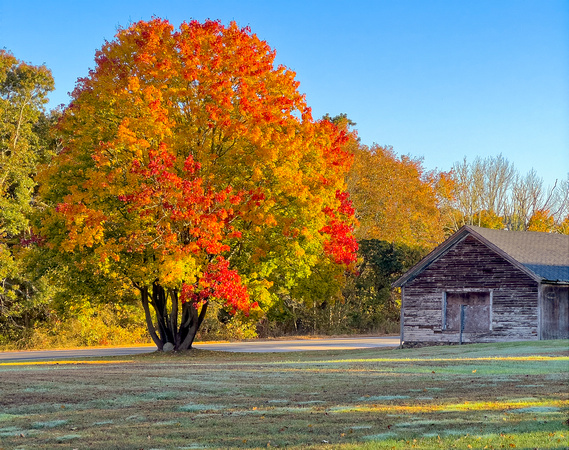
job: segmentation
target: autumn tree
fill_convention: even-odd
[[[41,194],[47,206],[39,231],[47,240],[44,252],[63,253],[73,267],[130,283],[139,293],[150,334],[160,350],[168,343],[178,350],[190,348],[210,304],[217,301],[229,314],[258,312],[278,299],[277,292],[292,291],[300,281],[310,277],[316,264],[326,258],[340,271],[354,262],[356,245],[352,233],[353,212],[343,182],[352,157],[344,150],[347,134],[327,120],[314,121],[292,71],[274,64],[275,52],[248,29],[212,21],[183,23],[177,31],[167,21],[155,19],[120,30],[112,42],[106,42],[96,56],[95,67],[86,78],[80,79],[58,128],[64,148],[41,174]]]
[[[354,162],[347,178],[348,190],[352,199],[359,225],[356,233],[357,239],[374,239],[426,248],[431,248],[443,239],[442,227],[438,208],[436,186],[438,176],[424,171],[420,160],[405,156],[397,156],[392,148],[375,145],[370,148],[358,144],[354,150]]]
[[[24,246],[35,238],[30,234],[29,214],[34,206],[34,195],[35,183],[33,179],[37,165],[46,154],[45,125],[50,120],[45,114],[44,107],[47,101],[47,95],[53,88],[53,79],[50,71],[44,66],[34,66],[18,60],[10,53],[0,49],[0,338],[13,340],[20,336],[22,332],[31,327],[40,312],[36,307],[34,294],[38,288],[27,276],[23,267],[22,254]]]

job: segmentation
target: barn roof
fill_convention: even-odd
[[[393,284],[394,287],[401,287],[429,266],[434,261],[467,236],[471,235],[509,261],[538,282],[554,282],[569,283],[569,235],[549,233],[522,231],[510,231],[489,229],[472,226],[464,226],[447,240],[441,244]]]

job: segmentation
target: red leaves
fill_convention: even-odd
[[[207,301],[211,298],[215,298],[223,301],[226,305],[230,307],[233,314],[238,310],[248,314],[249,309],[257,307],[257,303],[249,304],[249,296],[245,287],[242,283],[240,276],[235,270],[229,269],[229,261],[225,260],[222,256],[218,256],[213,262],[209,264],[207,270],[198,281],[195,286],[183,284],[180,296],[182,303],[189,301],[199,303]]]
[[[184,171],[189,175],[193,175],[201,169],[201,165],[199,162],[195,161],[191,154],[186,159],[184,163]]]
[[[148,150],[148,163],[144,165],[137,160],[132,163],[131,172],[139,177],[138,189],[132,189],[131,194],[118,196],[119,200],[128,206],[128,211],[141,217],[153,217],[152,226],[137,236],[138,243],[137,247],[141,249],[150,241],[165,254],[176,251],[180,246],[190,252],[196,254],[204,251],[212,256],[229,250],[228,246],[221,242],[228,236],[234,237],[238,236],[229,224],[236,214],[229,205],[238,205],[242,194],[233,195],[228,202],[228,196],[233,190],[231,186],[217,192],[204,187],[204,181],[199,175],[201,164],[195,161],[191,155],[186,158],[183,165],[184,173],[179,175],[174,165],[177,160],[164,143],[160,143],[157,150]]]
[[[189,285],[185,283],[182,283],[182,286],[180,294],[180,299],[182,303],[190,302],[192,301],[196,301],[196,297],[194,293],[194,287],[193,285]]]
[[[338,208],[339,213],[345,216],[350,217],[354,215],[355,211],[352,206],[352,202],[349,197],[349,192],[344,192],[336,191],[336,198],[340,201],[340,205]]]
[[[331,237],[325,242],[324,247],[325,252],[332,257],[337,264],[341,264],[348,266],[356,261],[358,245],[353,234],[353,226],[339,220],[332,220],[329,225],[323,227],[319,232],[327,234]]]
[[[329,223],[318,232],[329,235],[329,239],[325,241],[324,246],[325,253],[329,255],[338,264],[342,264],[348,266],[355,262],[357,257],[356,253],[358,249],[358,245],[354,236],[353,231],[354,210],[348,193],[344,192],[336,191],[336,199],[340,202],[336,210],[328,206],[323,209],[323,212],[329,217]]]
[[[37,235],[32,232],[33,233],[30,233],[28,237],[22,237],[20,240],[20,245],[25,248],[25,247],[34,246],[38,246],[40,247],[44,245],[46,240],[44,236]]]

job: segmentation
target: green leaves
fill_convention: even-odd
[[[37,290],[33,283],[28,279],[22,265],[21,241],[30,239],[29,217],[34,205],[34,189],[36,185],[33,179],[37,164],[45,152],[46,139],[40,122],[46,122],[43,113],[43,106],[47,101],[47,93],[53,89],[53,79],[49,70],[43,66],[34,66],[18,61],[11,53],[0,49],[0,336],[20,336],[22,332],[33,325],[33,319],[37,314],[32,296]]]

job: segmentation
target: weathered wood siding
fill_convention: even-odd
[[[569,286],[563,285],[542,285],[540,288],[540,335],[541,339],[569,339]]]
[[[538,319],[538,298],[539,284],[534,280],[472,236],[469,235],[404,285],[402,338],[405,343],[422,342],[458,342],[460,337],[456,330],[445,329],[444,306],[446,293],[477,292],[490,294],[489,329],[485,331],[462,332],[462,342],[492,342],[508,340],[539,340]]]

